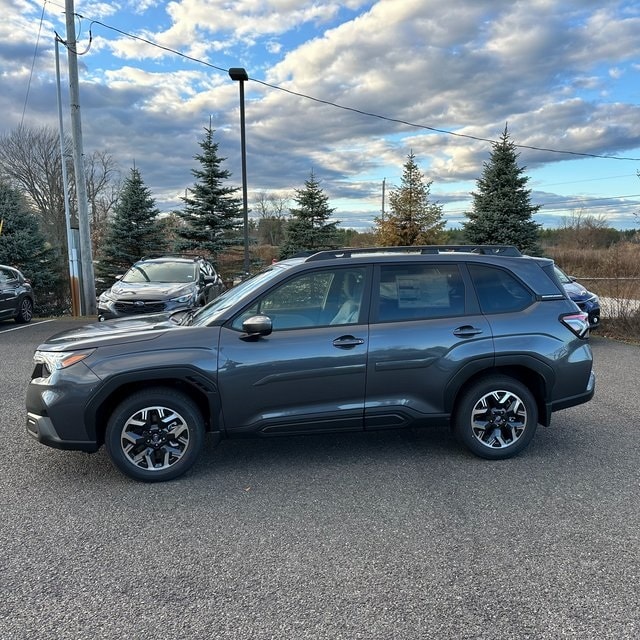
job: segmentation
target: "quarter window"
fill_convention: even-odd
[[[469,269],[476,291],[482,312],[486,314],[511,312],[521,310],[533,303],[534,297],[530,291],[511,274],[501,269],[482,265],[469,265]]]

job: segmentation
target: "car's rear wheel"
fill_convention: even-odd
[[[20,324],[30,322],[33,316],[33,304],[30,298],[26,297],[22,299],[19,305],[17,314],[15,318],[15,321]]]
[[[112,414],[108,422],[105,437],[105,445],[114,464],[124,473],[135,479],[150,482],[170,480],[179,477],[193,466],[203,447],[205,430],[203,417],[194,402],[184,394],[168,388],[154,388],[135,393],[121,403]]]
[[[455,413],[453,425],[455,435],[459,441],[475,454],[481,457],[491,459],[503,459],[511,457],[519,453],[527,447],[534,435],[538,421],[538,412],[535,400],[529,389],[522,383],[510,377],[496,375],[473,384],[460,398]]]

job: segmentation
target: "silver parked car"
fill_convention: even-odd
[[[202,257],[163,256],[155,258],[146,258],[138,261],[109,289],[100,295],[98,301],[98,316],[100,320],[144,314],[193,309],[204,305],[212,300],[225,289],[222,280],[211,263]]]

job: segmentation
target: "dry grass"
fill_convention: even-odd
[[[573,248],[565,248],[559,247],[549,248],[547,252],[564,271],[575,277],[590,290],[597,294],[602,298],[610,298],[614,301],[610,306],[612,313],[604,315],[599,334],[640,344],[640,311],[636,302],[640,299],[640,245],[636,243],[619,243],[607,249]]]

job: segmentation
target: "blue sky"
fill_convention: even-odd
[[[286,197],[302,186],[313,169],[343,225],[364,230],[381,211],[383,178],[388,191],[399,184],[407,154],[412,150],[435,199],[442,203],[449,226],[460,224],[492,145],[472,138],[497,139],[507,122],[512,139],[518,145],[604,157],[598,158],[521,148],[519,161],[526,169],[534,203],[544,205],[535,218],[546,226],[558,226],[566,216],[578,214],[605,216],[612,226],[628,229],[638,224],[632,213],[640,211],[640,3],[608,0],[449,0],[341,0],[207,0],[76,2],[78,50],[85,53],[80,58],[81,106],[85,152],[105,151],[113,156],[125,176],[134,161],[162,211],[178,208],[185,189],[193,183],[194,156],[210,117],[233,184],[241,185],[238,85],[225,72],[230,67],[245,67],[250,78],[246,85],[247,176],[250,203],[262,191]],[[57,125],[54,67],[54,31],[65,37],[64,1],[0,0],[3,19],[0,29],[0,136],[19,126]],[[371,117],[289,93],[280,89],[380,116]],[[132,34],[200,61],[194,61],[120,33]]]

